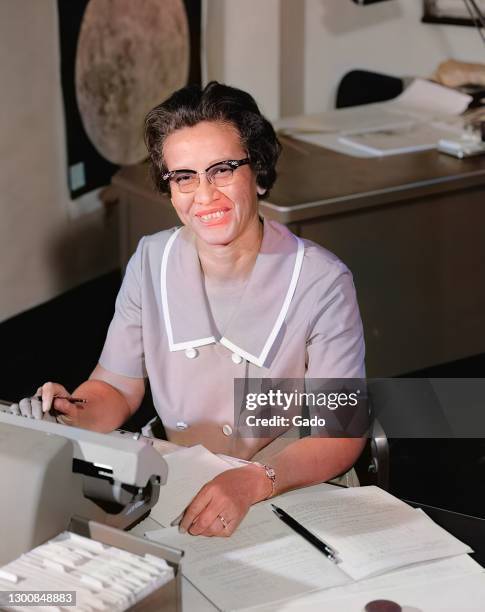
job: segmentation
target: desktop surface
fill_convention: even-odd
[[[267,200],[261,204],[262,212],[283,223],[297,222],[317,216],[337,214],[414,198],[468,188],[485,186],[485,156],[461,160],[439,153],[435,150],[410,153],[378,158],[356,158],[284,136],[280,138],[284,147],[278,166],[278,179]]]

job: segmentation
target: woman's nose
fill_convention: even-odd
[[[215,186],[209,182],[205,174],[199,174],[199,184],[197,188],[194,193],[194,200],[196,203],[205,204],[212,201],[217,190]]]

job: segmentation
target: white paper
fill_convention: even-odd
[[[168,466],[168,476],[166,484],[161,487],[159,500],[156,505],[152,508],[150,516],[161,525],[166,527],[185,510],[202,486],[219,474],[233,467],[227,462],[212,453],[200,444],[189,448],[184,448],[163,456]]]
[[[350,576],[357,580],[419,562],[472,552],[470,548],[437,525],[423,513],[416,510],[376,486],[308,493],[303,492],[286,499],[281,497],[276,504],[335,549],[341,559],[340,568]]]
[[[373,128],[394,127],[409,124],[409,117],[403,115],[399,109],[388,108],[388,103],[376,103],[361,106],[327,111],[323,113],[284,118],[279,120],[275,123],[275,128],[280,132],[305,141],[326,134],[333,134],[345,132],[351,132],[365,128],[368,129]]]
[[[441,114],[452,115],[457,115],[463,113],[467,108],[472,100],[472,97],[455,90],[427,80],[417,78],[397,97],[388,102],[389,106],[394,109],[399,108],[406,112],[431,113],[435,115]]]
[[[334,612],[362,612],[368,602],[378,599],[389,599],[401,605],[404,612],[459,611],[482,612],[485,595],[485,570],[467,555],[423,563],[387,574],[347,585],[313,593],[295,600],[278,605],[278,610],[289,612],[299,612],[305,610],[330,610]],[[274,607],[270,605],[250,608],[259,612],[273,612]],[[469,588],[476,594],[480,593],[480,597],[473,604],[468,596]],[[464,597],[468,605],[463,602]]]
[[[339,137],[340,143],[369,153],[375,156],[385,156],[434,149],[441,139],[459,137],[461,132],[443,125],[433,124],[429,125],[416,122],[411,124],[394,128],[387,128],[376,130],[370,130]]]
[[[344,584],[350,580],[340,569],[315,548],[277,519],[267,504],[261,504],[252,508],[236,532],[229,538],[209,538],[178,533],[176,528],[152,531],[145,534],[147,538],[184,550],[185,554],[182,565],[182,574],[219,608],[223,610],[234,610],[243,607],[291,599],[316,590]]]
[[[356,157],[374,157],[436,148],[439,138],[449,137],[452,132],[456,138],[463,132],[463,124],[460,115],[468,106],[472,99],[470,96],[423,79],[415,79],[399,96],[389,101],[348,108],[333,110],[318,114],[284,118],[275,123],[275,127],[282,133],[302,141]],[[392,131],[399,137],[399,130],[403,130],[403,143],[396,143],[396,139],[382,146],[367,147],[346,141],[367,132],[376,132]],[[406,142],[406,132],[412,125],[414,133],[413,142]],[[425,126],[432,122],[432,126],[428,131]]]

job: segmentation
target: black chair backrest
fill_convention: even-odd
[[[385,101],[393,98],[399,95],[403,90],[403,84],[402,79],[388,75],[362,70],[352,70],[342,78],[338,87],[336,101],[336,108],[341,108]]]

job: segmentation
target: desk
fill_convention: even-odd
[[[434,520],[450,531],[455,536],[461,538],[475,549],[477,561],[479,556],[485,558],[485,520],[459,515],[449,516],[453,514],[436,508],[420,506]],[[416,608],[404,608],[412,612],[422,612],[419,606],[420,598],[424,598],[434,610],[451,610],[455,612],[458,608],[441,607],[446,603],[446,594],[429,588],[429,584],[425,582],[410,590],[409,586],[393,587],[387,591],[387,595],[394,596],[400,601],[409,603],[410,595],[415,601]],[[294,611],[324,609],[338,609],[325,606],[325,598],[333,599],[332,589],[302,596],[285,604],[281,603],[269,604],[262,606],[265,612],[275,612],[284,608]],[[212,612],[216,609],[210,601],[187,580],[183,577],[182,586],[182,600],[184,612]],[[347,594],[340,592],[338,599],[343,595],[339,608],[346,611],[353,610],[361,612],[365,603],[374,598],[367,594],[363,593],[359,595],[363,605],[355,605],[354,590],[351,585]],[[468,602],[469,607],[463,608],[472,612],[477,612],[482,609],[482,604],[485,593],[485,577],[483,573],[476,576],[469,576],[471,587],[476,588],[480,595],[480,600]],[[130,531],[135,535],[142,536],[147,531],[159,529],[160,525],[153,519],[149,517]],[[323,483],[306,489],[317,491],[324,489],[334,489],[334,485]],[[288,497],[299,493],[299,490],[286,493],[281,497]],[[353,606],[347,607],[346,596],[350,598]],[[317,605],[318,599],[322,599],[321,605]],[[386,595],[385,587],[381,594]],[[465,597],[466,586],[462,594]]]
[[[283,138],[283,152],[278,166],[279,177],[268,201],[261,203],[261,211],[265,216],[287,224],[294,233],[323,245],[338,255],[353,272],[365,329],[367,352],[366,361],[368,376],[392,376],[485,352],[485,241],[483,237],[485,222],[485,157],[460,160],[431,151],[370,159],[354,158],[298,141]],[[121,192],[121,258],[123,267],[142,235],[180,224],[168,199],[156,194],[151,186],[146,165],[123,168],[112,180]]]
[[[485,519],[451,511],[445,509],[405,500],[409,504],[414,507],[423,509],[432,520],[459,539],[469,545],[475,552],[471,556],[476,562],[485,567]]]

